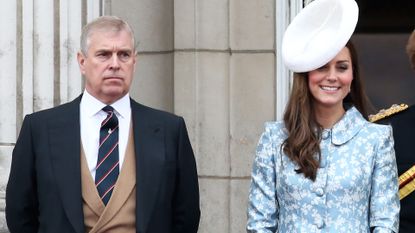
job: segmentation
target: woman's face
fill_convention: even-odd
[[[345,46],[329,63],[319,68],[308,73],[308,83],[310,91],[313,97],[314,106],[320,108],[343,108],[343,100],[350,91],[351,84],[353,79],[353,73],[352,62],[349,49]]]

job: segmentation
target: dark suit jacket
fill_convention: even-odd
[[[48,110],[34,113],[26,116],[15,147],[13,153],[11,170],[6,192],[6,220],[11,233],[84,233],[81,187],[80,154],[80,131],[79,108],[81,96],[71,102]],[[200,215],[198,182],[195,161],[184,121],[181,117],[146,107],[131,99],[132,118],[136,159],[136,228],[138,233],[190,233],[197,232]]]
[[[393,133],[395,145],[394,147],[396,155],[399,176],[401,175],[415,164],[415,125],[415,106],[408,107],[408,109],[388,117],[378,122],[384,124],[391,124],[393,129]],[[410,233],[415,232],[415,191],[403,199],[401,200],[400,223],[399,233]]]

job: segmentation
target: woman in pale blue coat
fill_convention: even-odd
[[[366,101],[358,71],[356,54],[352,45],[348,43],[330,62],[320,68],[304,73],[295,73],[293,87],[284,117],[283,122],[270,122],[265,124],[265,131],[260,138],[253,167],[249,199],[247,231],[252,233],[281,232],[331,232],[335,233],[398,232],[399,203],[396,165],[391,127],[367,122]]]
[[[283,121],[266,123],[264,132],[259,141],[253,166],[249,197],[247,231],[251,233],[280,233],[303,232],[307,233],[320,232],[341,233],[398,232],[400,203],[399,202],[397,170],[393,145],[392,130],[390,126],[377,125],[367,121],[367,109],[368,103],[359,74],[357,56],[351,43],[347,43],[353,32],[358,19],[358,8],[355,0],[314,0],[297,15],[284,34],[281,51],[284,63],[294,74],[292,90],[284,115]]]

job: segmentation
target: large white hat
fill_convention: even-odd
[[[307,72],[318,68],[324,65],[334,58],[347,43],[354,31],[358,20],[358,13],[359,9],[355,0],[315,0],[302,9],[290,24],[286,30],[282,42],[282,57],[285,64],[289,69],[295,72]]]

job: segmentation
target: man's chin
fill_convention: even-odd
[[[112,103],[125,96],[128,92],[122,89],[119,89],[115,90],[108,90],[103,93],[103,99],[107,100],[104,102],[108,103]]]

